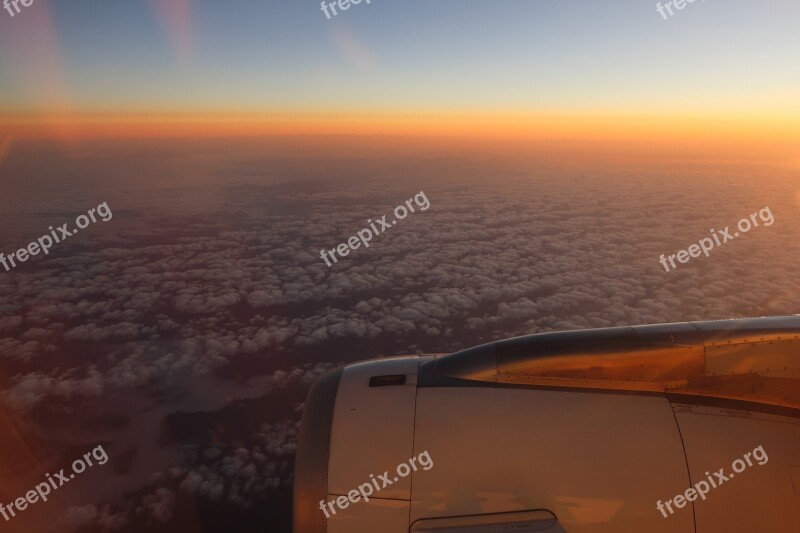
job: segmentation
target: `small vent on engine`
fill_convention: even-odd
[[[395,386],[404,385],[406,382],[406,375],[391,375],[375,376],[371,377],[369,383],[369,387],[376,387]]]

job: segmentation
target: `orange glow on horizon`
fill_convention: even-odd
[[[10,113],[0,116],[0,127],[20,139],[28,138],[53,139],[69,142],[84,139],[103,139],[186,137],[245,137],[313,135],[348,136],[394,136],[504,142],[543,142],[593,144],[612,144],[619,149],[635,152],[647,149],[667,150],[681,147],[695,151],[713,151],[788,162],[795,159],[800,141],[800,117],[731,117],[726,115],[688,116],[622,113],[572,113],[423,111],[393,112],[384,111],[282,112],[113,113],[52,114]]]

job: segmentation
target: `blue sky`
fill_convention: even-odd
[[[77,110],[272,109],[433,108],[472,109],[517,108],[591,111],[627,108],[651,110],[697,108],[779,108],[798,103],[800,52],[800,2],[697,0],[665,22],[651,1],[513,0],[482,2],[467,0],[375,0],[357,5],[328,21],[316,1],[234,0],[170,0],[169,5],[187,5],[186,16],[166,17],[155,6],[162,0],[113,2],[94,0],[36,1],[15,18],[0,10],[0,109],[48,110],[53,104],[53,84],[66,106]]]

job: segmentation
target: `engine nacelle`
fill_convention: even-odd
[[[310,391],[304,410],[295,474],[294,533],[553,532],[597,533],[642,532],[729,533],[733,531],[795,532],[800,519],[800,316],[656,325],[540,334],[493,343],[447,355],[424,355],[380,359],[349,365],[322,376]]]

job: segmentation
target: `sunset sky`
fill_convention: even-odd
[[[800,16],[800,4],[785,0],[695,2],[664,21],[652,1],[626,0],[612,2],[512,0],[502,2],[394,0],[362,2],[328,21],[315,0],[286,2],[245,0],[223,3],[211,0],[189,0],[117,2],[37,0],[14,17],[0,11],[0,110],[6,135],[22,136],[42,132],[146,135],[150,133],[337,133],[463,134],[604,140],[620,138],[679,140],[766,139],[788,153],[800,138],[800,46],[796,24]]]

